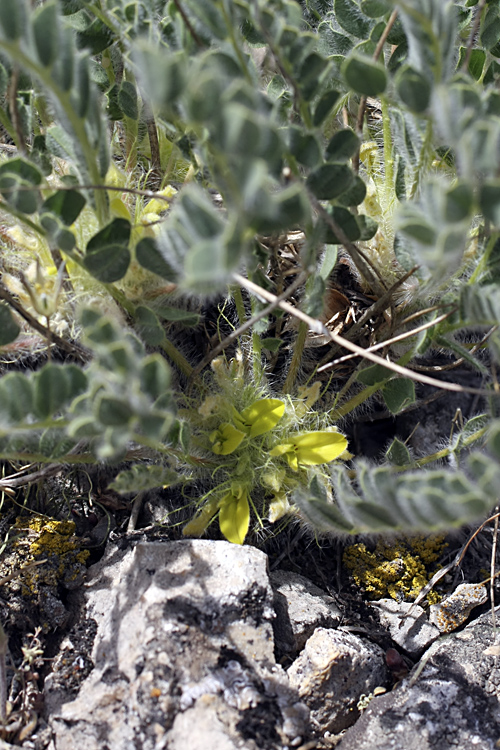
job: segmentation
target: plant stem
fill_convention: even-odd
[[[384,383],[378,383],[372,386],[368,386],[356,394],[341,406],[330,412],[330,418],[333,422],[337,421],[347,415],[373,395],[382,387]]]
[[[186,377],[190,378],[193,373],[193,368],[187,360],[168,338],[166,336],[160,346],[167,355],[172,361]]]
[[[14,126],[15,134],[15,141],[20,154],[25,155],[27,150],[21,122],[17,100],[17,90],[19,78],[19,69],[16,64],[13,68],[10,83],[8,89],[9,111],[10,109],[11,120]]]
[[[304,321],[300,321],[298,331],[297,338],[294,345],[292,358],[283,388],[283,393],[291,393],[294,387],[302,359],[306,338],[308,331],[308,326]]]
[[[253,332],[252,335],[252,363],[254,380],[257,385],[259,385],[262,379],[262,370],[261,353],[262,353],[260,337],[257,333]]]
[[[476,283],[487,268],[491,254],[499,238],[498,232],[489,238],[486,248],[479,262],[470,277],[467,281],[467,285],[472,285]]]
[[[420,182],[421,175],[425,168],[427,160],[427,153],[432,141],[432,123],[430,119],[428,119],[423,143],[419,158],[419,161],[415,171],[415,175],[408,199],[408,200],[412,200],[416,195]]]
[[[247,319],[246,314],[241,288],[239,285],[233,285],[230,290],[235,303],[237,313],[240,327],[244,325]]]
[[[447,457],[455,451],[452,447],[447,447],[431,455],[425,456],[412,462],[410,465],[398,466],[393,467],[394,471],[399,472],[421,467],[433,462],[440,460]],[[489,430],[489,426],[486,426],[464,439],[461,446],[463,449],[468,447],[485,436]]]
[[[389,202],[394,193],[394,163],[392,145],[392,138],[388,103],[386,98],[382,96],[381,102],[383,129],[383,141],[384,157],[385,173],[384,178],[385,188],[384,203],[386,204],[384,207],[386,213],[390,212]]]

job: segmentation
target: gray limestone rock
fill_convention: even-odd
[[[461,583],[452,594],[448,596],[438,604],[432,605],[429,612],[429,620],[443,633],[451,632],[467,621],[473,609],[487,601],[488,597],[486,586],[482,584]]]
[[[318,628],[307,642],[303,651],[288,669],[288,674],[291,686],[296,688],[301,698],[311,711],[311,715],[322,733],[328,732],[337,733],[354,723],[359,715],[357,704],[362,694],[368,695],[377,687],[387,685],[387,671],[382,648],[366,640],[344,631]]]
[[[453,750],[471,748],[478,750],[496,750],[500,736],[500,667],[498,656],[500,649],[495,645],[495,637],[490,613],[485,613],[461,631],[435,643],[430,649],[423,671],[414,678],[408,678],[392,692],[375,698],[355,726],[348,730],[336,750]],[[500,614],[497,609],[497,621]]]
[[[257,549],[222,542],[189,540],[169,543],[140,543],[123,553],[113,552],[92,569],[87,587],[84,617],[98,624],[91,659],[95,667],[82,684],[77,696],[64,692],[64,681],[49,677],[46,681],[46,708],[54,735],[51,750],[103,750],[128,750],[134,746],[146,750],[193,748],[228,750],[235,748],[277,750],[300,743],[308,730],[308,712],[289,685],[284,671],[275,663],[272,624],[274,616],[272,591],[267,575],[267,557]]]
[[[440,636],[439,630],[428,622],[427,615],[421,606],[405,602],[398,602],[393,599],[381,599],[370,604],[378,613],[381,625],[387,628],[394,642],[412,656],[418,656],[433,642]]]
[[[332,597],[313,584],[310,580],[296,573],[285,571],[274,571],[270,577],[274,592],[274,605],[276,613],[276,619],[274,623],[274,632],[277,651],[282,654],[299,652],[317,627],[334,628],[340,623],[341,614]]]

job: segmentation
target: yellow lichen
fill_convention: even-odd
[[[20,564],[24,565],[46,559],[46,564],[27,570],[22,577],[22,583],[27,587],[31,594],[37,594],[41,585],[56,586],[61,582],[68,582],[76,579],[90,554],[88,550],[80,550],[78,538],[74,536],[75,524],[71,521],[59,521],[39,516],[17,517],[14,527],[17,531],[25,532],[19,536],[14,546],[15,552]]]
[[[374,550],[370,551],[363,542],[346,547],[343,558],[344,565],[348,568],[356,584],[363,589],[371,599],[390,597],[400,601],[415,599],[426,584],[433,573],[427,568],[439,558],[445,545],[443,536],[413,536],[390,541],[379,540]]]

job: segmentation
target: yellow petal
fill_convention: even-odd
[[[321,431],[317,431],[296,436],[293,441],[296,453],[299,463],[306,465],[317,465],[330,462],[338,458],[347,448],[347,439],[341,434],[337,432]]]
[[[246,436],[245,433],[237,429],[229,423],[222,423],[218,429],[211,433],[210,440],[213,444],[212,451],[218,455],[228,455],[238,448],[241,443]]]
[[[250,437],[256,437],[269,431],[274,428],[283,415],[285,408],[285,403],[278,399],[260,399],[252,404],[241,412],[241,418],[248,431]]]
[[[229,541],[236,544],[243,544],[245,538],[248,531],[250,517],[250,513],[247,492],[243,491],[238,499],[231,493],[224,499],[219,516],[219,521],[220,529],[225,538]]]

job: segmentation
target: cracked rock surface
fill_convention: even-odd
[[[76,698],[65,692],[64,682],[49,677],[46,682],[46,706],[53,732],[52,750],[129,750],[136,747],[145,750],[193,748],[277,748],[300,744],[308,728],[308,712],[274,658],[272,591],[267,574],[267,557],[255,548],[210,541],[185,541],[166,543],[141,543],[124,553],[116,551],[92,568],[86,594],[85,617],[98,623],[92,654],[93,670],[83,683]]]
[[[462,630],[434,644],[422,671],[412,683],[411,676],[392,692],[374,699],[356,725],[347,731],[337,748],[341,750],[448,750],[471,748],[478,750],[496,750],[500,736],[500,667],[491,614],[485,613]]]

